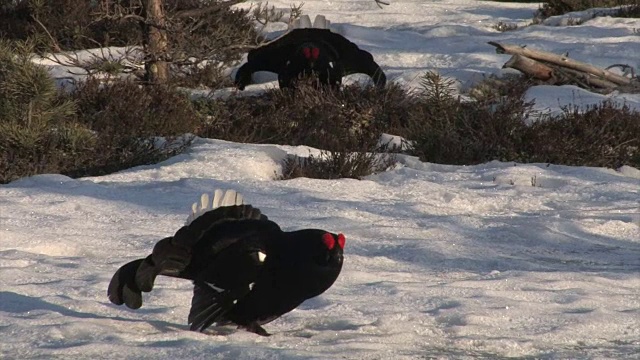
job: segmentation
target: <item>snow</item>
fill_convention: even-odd
[[[396,168],[361,180],[274,179],[287,154],[304,155],[316,150],[305,147],[241,144],[198,138],[189,150],[160,164],[133,168],[112,175],[76,179],[50,174],[21,179],[0,187],[0,359],[94,358],[161,359],[276,359],[573,358],[636,358],[640,352],[640,170],[630,167],[615,169],[492,162],[475,166],[456,166],[424,163],[413,157],[399,156]],[[194,201],[217,188],[232,188],[287,230],[315,227],[346,234],[345,265],[337,282],[326,292],[264,327],[274,335],[266,338],[230,327],[214,328],[204,334],[188,331],[186,321],[191,295],[191,283],[163,277],[138,311],[112,305],[105,296],[108,281],[119,265],[148,254],[157,240],[172,234],[183,224]],[[325,14],[335,29],[373,53],[392,81],[415,87],[420,73],[433,69],[458,80],[462,90],[487,73],[499,74],[508,56],[496,54],[487,41],[513,42],[555,52],[569,52],[571,57],[600,66],[623,62],[638,67],[640,37],[633,30],[640,27],[638,19],[596,18],[576,27],[526,25],[538,5],[451,0],[435,1],[395,0],[381,11],[372,0],[340,1],[306,0],[303,10],[308,14]],[[591,103],[604,97],[570,87],[535,87],[528,92],[540,108],[555,112],[561,105]],[[501,34],[491,27],[499,21],[520,24],[522,29]],[[639,106],[639,95],[613,94],[606,98]],[[252,92],[276,85],[269,82],[250,86]],[[288,9],[289,3],[272,0],[269,4]]]

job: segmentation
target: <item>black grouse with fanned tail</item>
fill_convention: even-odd
[[[108,288],[108,297],[112,303],[136,309],[142,306],[142,293],[151,291],[157,276],[161,275],[192,280],[194,284],[192,303],[188,319],[191,330],[203,331],[213,324],[219,325],[234,324],[260,335],[270,335],[261,326],[294,309],[307,299],[317,296],[325,291],[335,282],[342,268],[345,236],[317,229],[283,232],[275,222],[271,221],[256,208],[242,202],[242,197],[231,189],[225,193],[217,189],[211,202],[206,194],[202,196],[201,206],[194,204],[192,214],[185,225],[172,236],[159,241],[149,256],[125,264],[113,276]]]
[[[302,29],[293,29],[281,37],[267,44],[251,50],[248,54],[247,62],[238,69],[235,78],[235,82],[238,89],[242,90],[252,82],[252,74],[259,71],[272,72],[278,74],[279,88],[294,88],[299,79],[315,74],[320,84],[335,87],[341,85],[343,77],[351,74],[360,73],[369,75],[377,87],[384,87],[386,83],[386,77],[383,71],[375,61],[372,55],[344,37],[327,29],[306,28]]]

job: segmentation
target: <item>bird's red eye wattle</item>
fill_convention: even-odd
[[[345,244],[346,240],[345,236],[341,233],[339,234],[338,235],[338,244],[342,250],[343,249],[344,249]]]
[[[312,55],[311,50],[310,48],[306,47],[302,49],[303,54],[306,59],[310,59]]]
[[[335,246],[335,240],[332,234],[328,233],[325,233],[322,238],[322,241],[329,251],[330,250]]]
[[[313,60],[317,60],[319,56],[320,52],[320,49],[316,47],[312,47],[314,48],[311,48],[311,57]]]

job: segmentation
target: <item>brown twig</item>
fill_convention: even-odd
[[[382,0],[375,0],[376,5],[380,8],[382,9],[384,4],[386,6],[390,5],[390,3]]]
[[[51,41],[52,43],[53,51],[56,52],[60,52],[62,51],[58,43],[57,42],[42,22],[40,22],[38,18],[33,15],[31,15],[31,17],[45,32]]]
[[[182,10],[175,13],[172,17],[174,18],[197,17],[204,15],[208,13],[216,11],[220,9],[229,7],[243,2],[247,0],[231,0],[224,2],[216,3],[212,5],[205,7],[197,9]]]

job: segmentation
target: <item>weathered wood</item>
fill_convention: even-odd
[[[503,66],[503,68],[511,68],[520,71],[533,77],[540,80],[546,81],[550,80],[553,76],[553,69],[550,67],[544,64],[529,58],[519,55],[513,55]]]
[[[556,76],[558,76],[558,73],[563,73],[562,75],[565,79],[566,84],[572,82],[580,84],[584,84],[583,88],[598,87],[596,88],[606,89],[607,91],[611,91],[619,88],[620,85],[590,74],[585,73],[583,72],[565,68],[555,72]]]
[[[503,44],[495,42],[489,42],[489,44],[495,47],[497,52],[513,55],[519,55],[536,60],[542,61],[557,65],[561,67],[570,69],[594,75],[618,85],[631,85],[632,81],[631,79],[597,67],[571,59],[566,56],[559,55],[542,51],[529,49],[529,48],[511,44]]]
[[[543,63],[526,57],[521,55],[514,55],[504,64],[503,68],[511,68],[519,71],[539,80],[545,81],[549,84],[558,84],[575,83],[586,88],[595,87],[610,90],[617,88],[620,85],[590,74],[567,68],[561,68],[557,66],[547,65]]]

